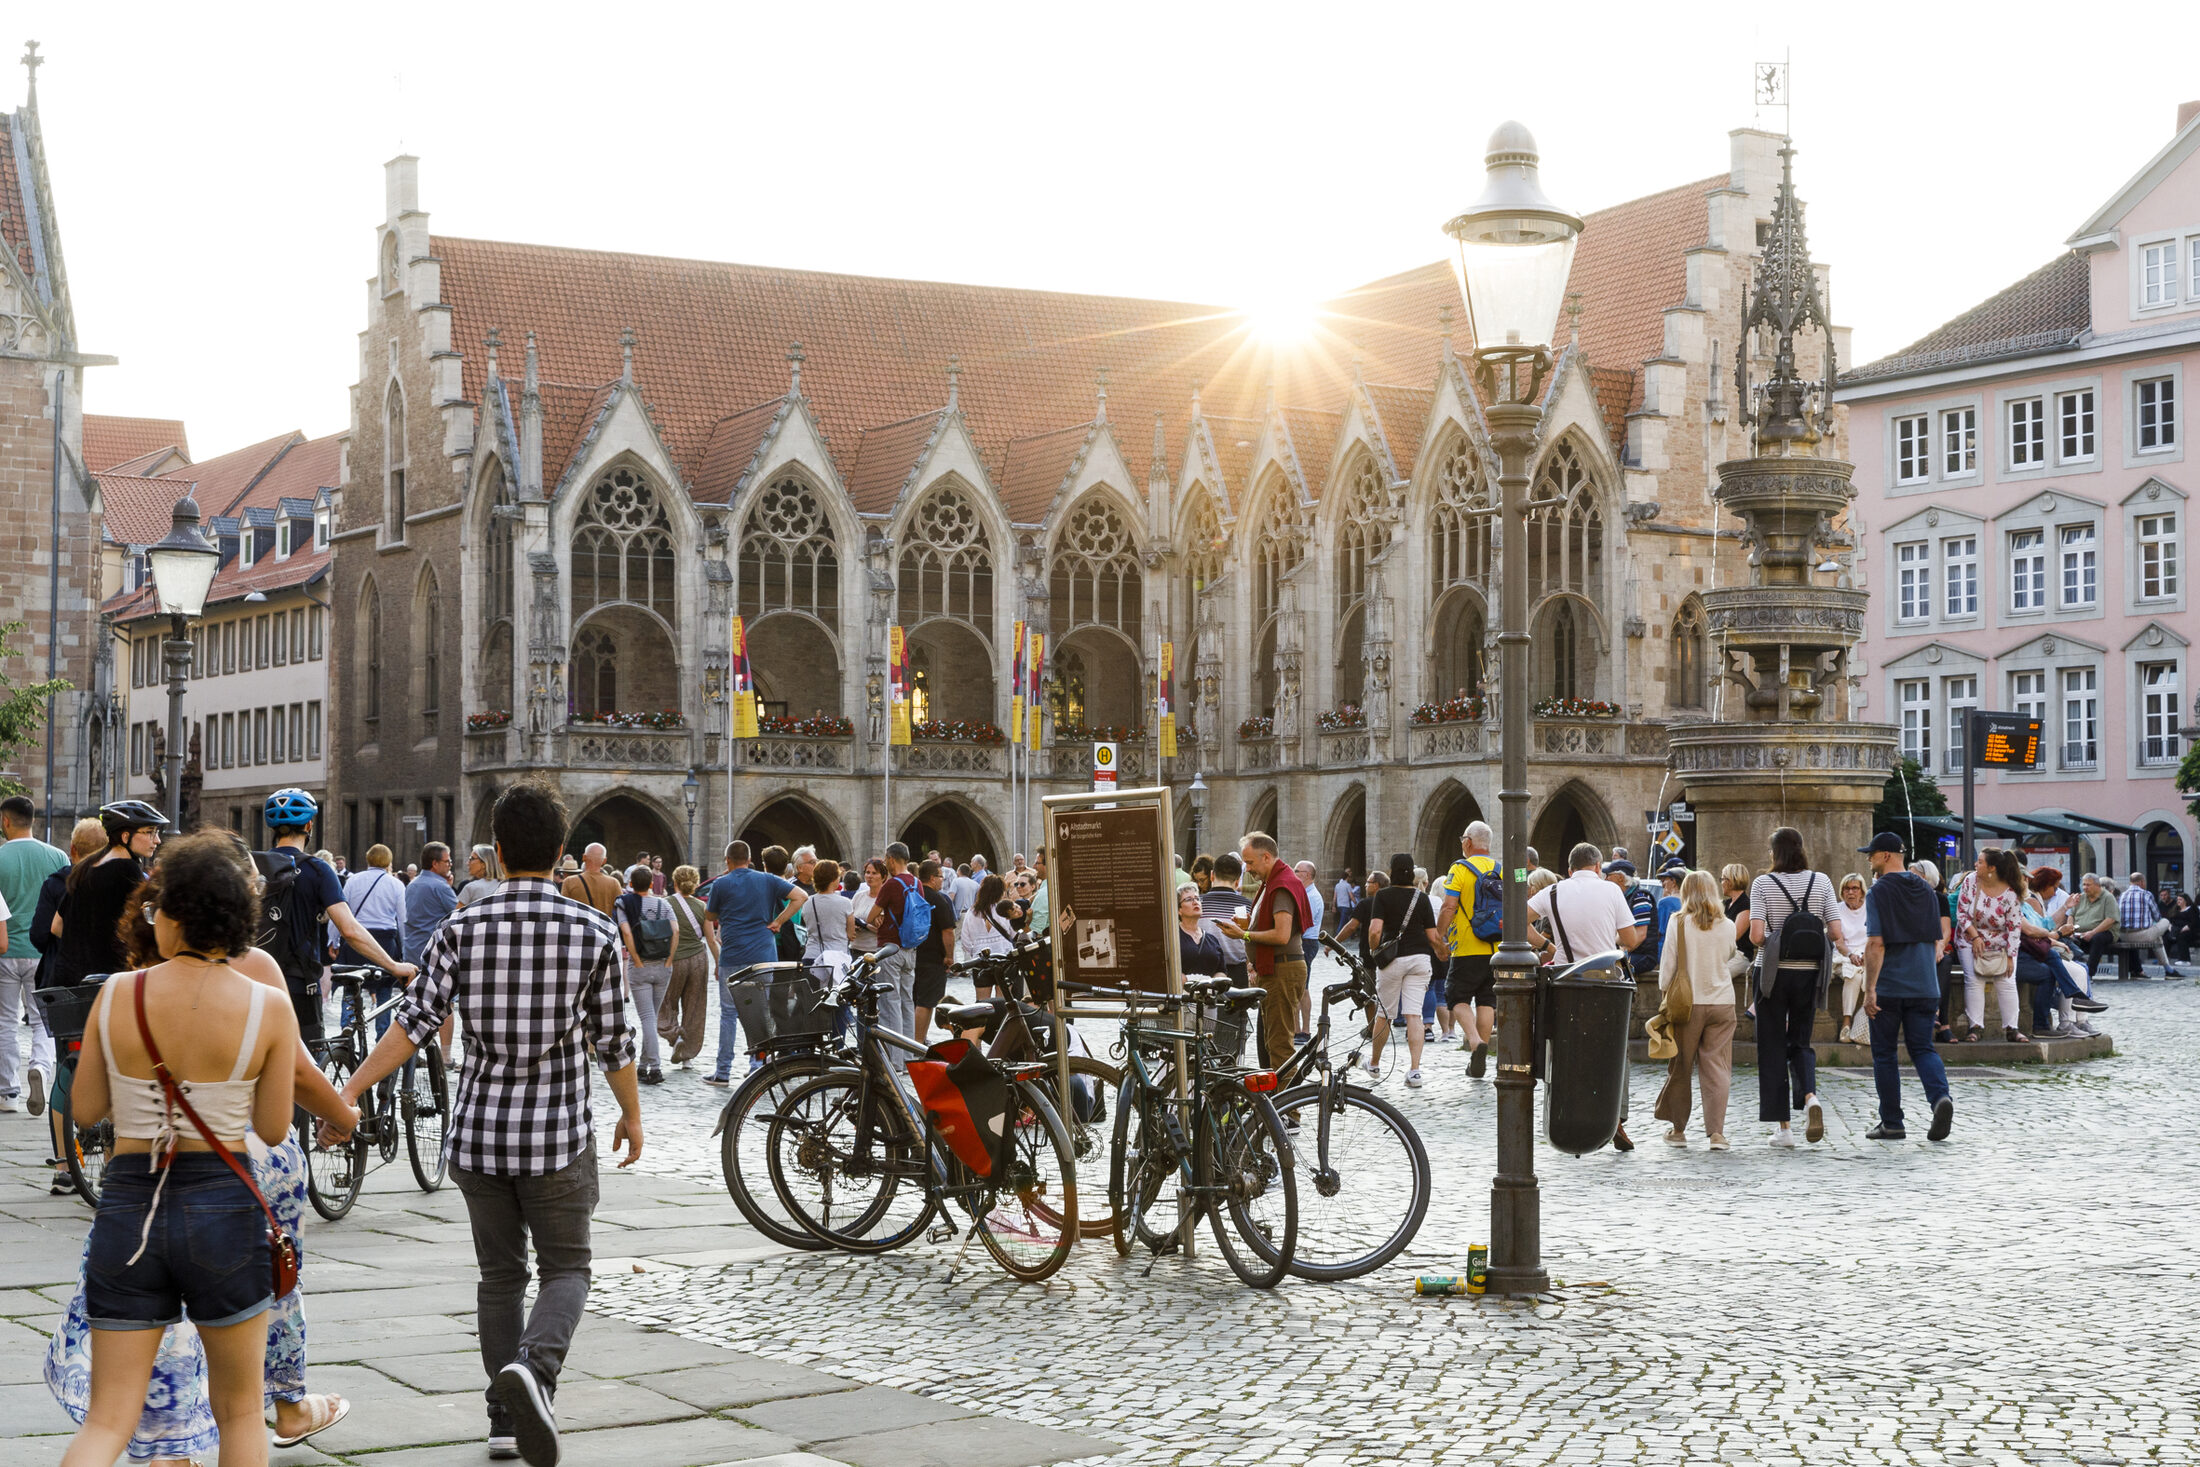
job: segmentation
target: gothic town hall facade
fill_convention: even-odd
[[[1007,750],[1012,629],[1020,619],[1048,638],[1038,794],[1088,789],[1093,738],[1119,735],[1126,783],[1207,781],[1206,848],[1260,826],[1326,870],[1410,848],[1427,865],[1452,852],[1465,820],[1497,810],[1493,469],[1451,271],[1440,261],[1332,300],[1315,340],[1274,347],[1251,338],[1243,315],[1198,305],[865,278],[434,235],[410,157],[389,163],[335,524],[330,843],[357,860],[367,844],[485,840],[488,804],[512,780],[548,779],[614,856],[687,850],[711,851],[736,834],[861,858],[897,836],[959,856],[1033,850],[1037,830],[1011,828]],[[1775,135],[1736,131],[1725,171],[1588,216],[1549,392],[1532,539],[1534,842],[1550,861],[1574,838],[1636,845],[1663,790],[1666,723],[1707,717],[1717,689],[1698,592],[1746,580],[1745,549],[1713,511],[1714,465],[1745,449],[1729,401],[1741,298],[1778,182]],[[887,628],[907,629],[919,737],[893,753],[890,830],[883,786]],[[764,716],[761,738],[730,738],[729,628],[741,615]],[[1179,751],[1161,761],[1152,706],[1163,641],[1175,644]]]

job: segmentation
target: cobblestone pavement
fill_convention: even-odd
[[[1011,1284],[975,1250],[949,1283],[956,1244],[921,1244],[886,1258],[809,1254],[600,1277],[592,1308],[767,1357],[1127,1444],[1119,1463],[1515,1462],[2103,1463],[2200,1461],[2193,1375],[2200,1362],[2200,1293],[2190,1236],[2200,1209],[2190,1077],[2199,1058],[2200,986],[2189,982],[2103,983],[2117,1056],[2063,1069],[1966,1069],[1955,1046],[1956,1131],[1947,1144],[1864,1142],[1876,1110],[1868,1072],[1826,1072],[1827,1140],[1789,1153],[1769,1149],[1754,1110],[1755,1072],[1738,1074],[1727,1154],[1661,1145],[1649,1113],[1662,1067],[1635,1070],[1636,1153],[1572,1158],[1542,1148],[1543,1234],[1555,1291],[1539,1301],[1417,1299],[1415,1273],[1462,1271],[1468,1243],[1485,1238],[1496,1107],[1488,1083],[1467,1079],[1463,1054],[1431,1048],[1426,1089],[1384,1088],[1423,1131],[1435,1169],[1436,1201],[1412,1250],[1378,1275],[1338,1286],[1289,1282],[1264,1295],[1241,1288],[1207,1246],[1194,1262],[1119,1260],[1105,1241],[1087,1244],[1046,1288]],[[699,1182],[718,1178],[707,1126],[722,1095],[682,1073],[651,1095],[651,1165]]]

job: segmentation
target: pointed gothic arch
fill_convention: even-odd
[[[935,798],[901,821],[897,837],[917,856],[930,849],[938,849],[943,857],[963,862],[974,855],[985,855],[990,869],[1003,869],[1006,846],[993,822],[976,803],[960,795],[951,794]]]
[[[384,530],[386,543],[404,541],[408,513],[406,477],[408,462],[407,415],[402,384],[393,377],[388,383],[384,397],[383,430]]]
[[[420,719],[419,736],[430,737],[438,731],[445,696],[448,692],[442,630],[443,612],[439,582],[432,564],[423,564],[416,580],[410,615],[411,705]]]
[[[1605,639],[1601,616],[1584,596],[1569,593],[1549,595],[1539,606],[1532,619],[1533,697],[1537,699],[1597,699],[1604,669]]]
[[[1531,499],[1546,506],[1529,514],[1525,549],[1528,568],[1528,598],[1532,613],[1549,596],[1566,592],[1584,596],[1599,606],[1603,600],[1605,555],[1605,495],[1590,469],[1591,458],[1576,433],[1568,432],[1550,449],[1538,469]]]
[[[1469,585],[1452,586],[1435,604],[1428,650],[1430,679],[1426,702],[1441,703],[1458,696],[1487,695],[1495,662],[1489,651],[1489,612],[1481,592]]]
[[[1495,506],[1493,484],[1465,432],[1455,429],[1448,433],[1431,461],[1434,465],[1429,496],[1428,529],[1432,593],[1439,598],[1455,586],[1473,587],[1486,602],[1494,592],[1496,569],[1491,509]]]
[[[1670,709],[1703,710],[1709,707],[1708,644],[1708,622],[1701,599],[1692,593],[1684,600],[1671,628],[1667,674],[1667,701]]]
[[[1364,650],[1371,564],[1388,544],[1389,477],[1371,452],[1362,451],[1342,486],[1331,527],[1334,538],[1333,575],[1336,619],[1333,666],[1334,703],[1357,708],[1363,701],[1365,682]]]
[[[1055,530],[1049,562],[1049,612],[1053,638],[1063,642],[1081,626],[1103,626],[1125,634],[1136,645],[1142,644],[1144,577],[1136,539],[1137,513],[1125,500],[1105,486],[1096,486],[1077,499]]]
[[[765,795],[733,824],[754,852],[776,844],[792,851],[804,845],[814,846],[821,856],[847,863],[857,849],[826,804],[797,789]]]
[[[1365,873],[1369,863],[1367,790],[1364,784],[1355,781],[1334,803],[1327,821],[1321,846],[1320,875],[1348,869]]]
[[[383,675],[382,614],[377,583],[373,574],[362,577],[358,595],[356,659],[361,672],[359,708],[360,728],[358,737],[361,744],[376,744],[384,700]]]
[[[597,475],[577,509],[570,541],[571,615],[575,627],[599,606],[621,603],[643,608],[668,625],[676,625],[679,611],[679,574],[672,523],[665,491],[652,475],[635,463],[617,463]]]
[[[1535,805],[1536,814],[1528,843],[1538,851],[1539,864],[1561,871],[1566,870],[1568,853],[1573,845],[1586,840],[1607,852],[1617,839],[1617,826],[1606,803],[1585,781],[1571,778]]]
[[[1251,637],[1254,653],[1249,671],[1252,711],[1260,717],[1273,714],[1281,693],[1281,670],[1279,665],[1280,617],[1285,582],[1296,570],[1305,554],[1304,507],[1299,504],[1294,487],[1281,472],[1272,470],[1264,479],[1248,522],[1251,526]]]
[[[1179,518],[1175,542],[1178,552],[1178,582],[1176,632],[1179,641],[1188,646],[1198,632],[1200,599],[1204,592],[1222,577],[1226,568],[1227,544],[1215,498],[1203,483],[1195,482],[1186,494]]]
[[[500,458],[489,456],[475,487],[481,579],[482,634],[476,678],[482,709],[508,712],[513,709],[514,675],[514,625],[518,600],[519,513],[509,477]]]
[[[955,618],[973,628],[991,645],[995,605],[995,557],[982,498],[956,475],[936,481],[916,499],[896,538],[901,548],[897,566],[898,621],[911,627],[935,617]]]
[[[1462,833],[1470,822],[1488,819],[1477,796],[1456,778],[1448,778],[1422,802],[1422,815],[1417,829],[1413,848],[1418,862],[1426,866],[1433,878],[1460,858]],[[1545,864],[1551,864],[1553,858],[1545,854]]]

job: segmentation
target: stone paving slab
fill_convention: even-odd
[[[782,1432],[807,1444],[862,1433],[874,1433],[971,1415],[961,1408],[906,1392],[866,1386],[853,1391],[780,1400],[740,1410],[740,1418],[761,1427]]]
[[[789,1398],[820,1395],[819,1372],[758,1357],[719,1352],[723,1359],[688,1369],[630,1377],[635,1383],[707,1411],[721,1411]],[[851,1393],[860,1389],[852,1382],[835,1382],[841,1392]]]
[[[983,1417],[904,1427],[819,1443],[813,1448],[826,1456],[861,1467],[1028,1467],[1089,1457],[1094,1445],[1091,1439],[1018,1421]]]
[[[679,1422],[561,1434],[562,1467],[707,1467],[730,1462],[752,1462],[792,1453],[798,1445],[786,1437],[720,1419],[701,1417]],[[486,1460],[479,1440],[448,1445],[371,1454],[363,1460],[375,1467],[481,1467]]]

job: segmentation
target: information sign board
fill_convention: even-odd
[[[1970,723],[1970,749],[1972,762],[1977,768],[2023,771],[2039,768],[2043,725],[2040,719],[2018,714],[1974,711]]]
[[[1062,797],[1048,797],[1047,831],[1057,973],[1068,982],[1155,992],[1174,992],[1177,946],[1170,887],[1172,861],[1163,807],[1158,803],[1056,805]]]

